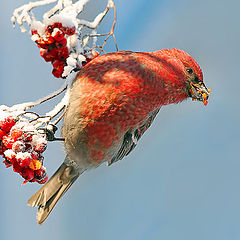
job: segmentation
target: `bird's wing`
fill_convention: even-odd
[[[149,114],[145,121],[137,128],[136,129],[127,131],[125,135],[124,134],[123,142],[119,150],[115,156],[109,161],[108,162],[108,166],[115,162],[116,162],[126,156],[134,149],[137,144],[138,141],[144,133],[151,125],[156,116],[160,109],[161,108],[157,108]]]

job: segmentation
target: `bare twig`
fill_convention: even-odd
[[[77,18],[89,0],[78,0],[73,3],[73,0],[39,0],[35,2],[30,2],[16,9],[13,14],[12,20],[13,26],[18,23],[22,32],[26,31],[24,24],[29,25],[30,29],[37,30],[38,37],[43,38],[48,26],[56,22],[63,22],[67,25],[73,26],[76,29],[74,34],[67,37],[67,45],[69,52],[69,56],[66,61],[66,64],[62,77],[66,77],[66,81],[63,87],[57,91],[37,101],[20,104],[15,105],[9,108],[5,106],[0,106],[0,111],[6,111],[10,113],[14,112],[24,119],[28,121],[38,130],[43,126],[46,128],[52,124],[54,126],[60,122],[66,112],[69,100],[69,93],[71,84],[77,73],[73,70],[80,67],[84,60],[86,52],[87,53],[91,54],[91,51],[96,48],[100,49],[100,53],[105,53],[104,48],[109,39],[112,35],[117,52],[118,48],[114,31],[116,23],[116,16],[117,18],[116,9],[113,0],[107,0],[107,7],[95,17],[93,21],[89,21]],[[35,112],[27,111],[29,109],[46,102],[54,98],[64,92],[66,90],[65,94],[58,104],[50,111],[41,116]],[[114,11],[114,19],[110,31],[104,34],[97,33],[97,28],[112,7]],[[36,20],[32,11],[35,7],[56,3],[52,8],[43,15],[43,21],[41,22]],[[101,45],[96,43],[99,37],[105,37]],[[82,35],[85,30],[91,34]],[[89,43],[91,37],[91,47]],[[31,39],[35,42],[34,38]]]
[[[60,117],[52,123],[55,125],[57,125],[64,116],[67,110],[67,106],[64,111]]]
[[[116,23],[116,20],[117,16],[115,4],[112,2],[111,6],[114,10],[114,18],[112,26],[110,32],[103,34],[94,34],[84,35],[87,37],[94,37],[107,36],[104,40],[103,44],[101,45],[93,46],[91,50],[95,49],[96,48],[100,48],[100,54],[101,52],[106,53],[103,49],[106,44],[108,39],[109,39],[112,35],[114,40],[116,51],[118,51],[118,48],[115,35],[114,32],[115,27]],[[105,12],[108,12],[109,8],[109,4],[105,10]],[[86,44],[85,42],[84,44]],[[84,39],[83,40],[84,42]],[[87,41],[88,43],[88,40]]]
[[[60,89],[53,93],[48,96],[45,97],[35,102],[29,102],[15,105],[10,108],[10,111],[17,111],[15,110],[21,111],[25,111],[36,106],[41,104],[45,102],[54,98],[59,95],[67,89],[67,84],[65,83],[63,87],[60,88]]]

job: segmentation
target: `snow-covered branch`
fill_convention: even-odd
[[[46,62],[51,62],[53,67],[52,74],[57,78],[61,78],[65,80],[64,85],[58,90],[39,100],[25,103],[17,104],[11,107],[0,105],[0,155],[3,156],[6,167],[11,167],[25,179],[23,183],[30,182],[37,182],[43,185],[47,180],[46,169],[43,165],[43,153],[47,146],[47,141],[64,140],[63,138],[55,138],[56,126],[63,117],[67,109],[69,102],[70,89],[78,71],[88,62],[103,52],[108,39],[112,36],[117,50],[117,45],[114,33],[116,18],[116,9],[113,0],[106,0],[107,4],[104,10],[96,14],[95,18],[91,21],[82,18],[82,14],[85,6],[90,0],[62,0],[38,0],[40,1],[30,2],[18,8],[14,11],[11,20],[14,27],[17,23],[23,33],[29,30],[32,39],[40,49],[40,54]],[[63,93],[62,99],[49,111],[41,115],[34,111],[34,107],[49,101]],[[114,19],[109,33],[99,33],[98,28],[111,8],[114,12]],[[37,11],[40,6],[49,5],[49,10],[43,14],[42,19],[36,19],[33,10]],[[97,41],[101,39],[102,45]],[[99,53],[94,49],[100,49]],[[100,38],[105,37],[105,39]]]
[[[97,56],[101,53],[109,37],[113,36],[117,50],[117,46],[114,31],[116,20],[116,9],[113,0],[107,0],[106,8],[101,12],[97,14],[95,18],[91,21],[81,18],[81,13],[83,12],[86,5],[90,0],[78,0],[74,2],[71,0],[41,0],[34,2],[30,2],[16,9],[11,20],[14,26],[18,24],[24,33],[28,27],[32,36],[32,40],[35,41],[40,49],[40,55],[48,62],[52,62],[53,68],[53,75],[58,78],[66,78],[64,86],[57,91],[44,98],[34,102],[29,102],[15,105],[6,109],[10,113],[17,112],[23,116],[31,119],[32,124],[37,128],[51,124],[57,124],[61,119],[68,104],[70,86],[77,73],[85,63]],[[28,110],[38,105],[50,100],[65,91],[67,89],[62,99],[52,110],[41,116],[35,113]],[[97,29],[105,17],[108,13],[110,9],[114,9],[114,16],[113,23],[109,32],[104,34],[98,33]],[[44,5],[50,5],[50,10],[44,13],[41,20],[37,20],[34,15],[33,11]],[[101,45],[97,44],[99,38],[105,37]],[[100,53],[94,50],[100,48]],[[58,116],[61,112],[62,116]],[[58,118],[54,120],[57,116]]]

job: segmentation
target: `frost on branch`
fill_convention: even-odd
[[[29,182],[36,182],[42,184],[46,182],[48,178],[46,174],[46,169],[43,165],[43,153],[47,146],[47,141],[64,140],[60,138],[56,138],[54,134],[57,130],[56,124],[60,121],[63,116],[63,114],[55,120],[55,118],[67,107],[69,94],[69,89],[67,89],[67,83],[62,88],[46,97],[35,102],[29,102],[15,105],[11,107],[3,106],[5,105],[0,106],[0,155],[4,158],[4,162],[7,168],[12,167],[14,172],[18,173],[25,179],[24,183]],[[61,101],[49,112],[42,116],[41,116],[34,112],[28,110],[49,100],[50,100],[65,91],[67,91]]]
[[[40,49],[40,54],[46,62],[51,62],[53,66],[53,75],[57,78],[65,78],[78,70],[91,59],[99,55],[99,53],[94,50],[100,48],[100,53],[104,51],[103,47],[110,36],[112,35],[117,49],[114,30],[116,19],[116,11],[115,6],[112,0],[107,0],[107,5],[104,11],[98,14],[92,22],[81,18],[81,14],[83,11],[85,6],[89,0],[80,0],[74,3],[70,0],[41,0],[43,1],[31,2],[15,10],[12,19],[14,25],[18,23],[22,31],[27,31],[23,24],[25,23],[29,26],[32,39]],[[97,32],[97,28],[100,24],[111,8],[113,8],[115,15],[111,29],[109,33],[103,34]],[[36,20],[32,10],[36,7],[57,2],[53,8],[43,15],[43,20],[41,21]],[[98,38],[105,36],[105,38],[102,45],[97,45]]]
[[[104,47],[108,39],[112,36],[117,48],[114,31],[116,20],[116,10],[113,0],[107,0],[107,5],[104,11],[99,13],[91,22],[81,18],[81,14],[89,0],[79,0],[74,2],[71,0],[40,0],[42,1],[31,2],[20,7],[14,11],[12,19],[13,25],[18,24],[23,33],[28,28],[32,39],[40,49],[40,54],[46,62],[51,62],[53,66],[53,75],[57,78],[64,78],[65,80],[63,87],[48,96],[36,101],[18,104],[11,107],[0,105],[0,155],[4,158],[4,162],[7,168],[12,167],[13,171],[20,174],[25,179],[23,183],[30,182],[37,182],[43,185],[47,180],[46,169],[43,165],[43,153],[47,146],[47,141],[64,140],[63,138],[55,138],[56,126],[63,116],[68,105],[70,86],[78,71],[86,64],[104,51]],[[41,116],[31,109],[52,99],[64,92],[65,93],[61,101],[48,112]],[[110,31],[104,34],[98,33],[97,29],[111,8],[114,10],[114,19]],[[41,21],[36,19],[32,10],[44,5],[55,4],[49,11],[44,14]],[[98,40],[103,37],[102,44],[98,45]]]
[[[0,154],[4,158],[4,162],[7,168],[12,167],[14,172],[18,173],[25,179],[23,183],[30,182],[37,182],[41,184],[45,183],[48,178],[46,174],[46,170],[43,164],[43,158],[42,154],[45,150],[47,146],[47,141],[45,135],[40,133],[35,127],[33,122],[29,121],[25,116],[24,118],[24,113],[16,112],[12,113],[5,108],[5,109],[0,110]]]

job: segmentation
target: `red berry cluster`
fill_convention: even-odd
[[[43,57],[46,62],[51,62],[53,66],[52,74],[57,78],[62,78],[62,74],[64,70],[64,67],[67,65],[66,60],[69,56],[69,51],[67,47],[67,41],[66,36],[74,35],[75,31],[75,27],[69,27],[63,26],[63,24],[59,22],[57,22],[52,25],[48,25],[43,36],[40,36],[40,35],[37,30],[32,30],[32,34],[36,40],[35,41],[40,49],[40,53],[41,57]]]
[[[25,179],[24,183],[29,182],[37,182],[43,185],[48,179],[45,167],[43,167],[43,158],[42,154],[46,148],[46,140],[42,137],[37,134],[33,131],[24,130],[24,125],[23,127],[19,124],[17,124],[18,120],[16,116],[6,116],[4,119],[0,120],[0,155],[2,155],[5,160],[3,161],[7,168],[13,166],[13,171],[18,173]]]

